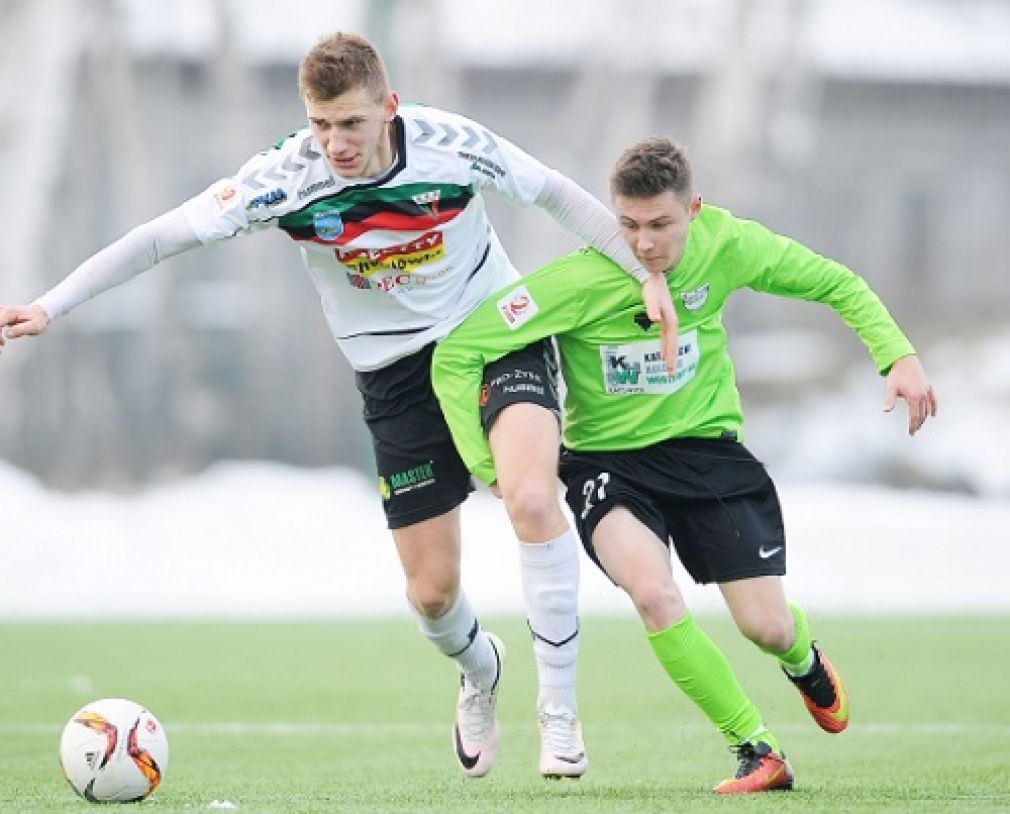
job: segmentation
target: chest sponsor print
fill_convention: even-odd
[[[429,231],[417,238],[405,243],[381,248],[335,249],[335,257],[338,262],[354,273],[368,277],[382,271],[403,272],[409,273],[419,267],[442,260],[446,256],[442,231]]]
[[[605,345],[600,347],[604,391],[610,395],[645,394],[666,395],[676,392],[696,376],[700,356],[696,329],[680,335],[676,373],[669,376],[661,356],[659,340],[654,340],[622,345]]]

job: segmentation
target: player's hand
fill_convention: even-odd
[[[654,323],[659,323],[661,336],[660,341],[661,354],[669,375],[673,376],[676,371],[679,344],[677,315],[668,288],[665,274],[654,271],[642,285],[642,297],[648,318]]]
[[[40,305],[32,305],[20,307],[8,306],[0,306],[0,351],[4,347],[6,340],[28,335],[37,335],[42,333],[49,324],[51,320]]]
[[[908,433],[913,435],[920,429],[928,417],[935,417],[937,412],[937,399],[924,370],[917,356],[911,355],[897,360],[892,366],[886,378],[886,387],[883,411],[890,412],[895,406],[897,398],[902,398],[907,402],[909,416]]]

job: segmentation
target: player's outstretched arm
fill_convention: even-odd
[[[40,305],[32,304],[25,306],[0,306],[0,351],[4,347],[6,340],[26,336],[33,336],[41,334],[51,322],[50,317]]]
[[[129,233],[87,260],[53,288],[27,307],[0,307],[0,350],[6,338],[41,334],[52,321],[92,297],[124,282],[167,258],[201,245],[200,241],[189,224],[180,207],[135,228]]]
[[[937,413],[937,400],[933,389],[929,382],[924,369],[917,356],[912,355],[896,360],[887,375],[883,410],[888,413],[894,408],[898,397],[903,399],[907,402],[909,419],[908,429],[909,435],[914,435],[923,425],[928,417],[935,417]]]

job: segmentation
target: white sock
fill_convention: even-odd
[[[482,689],[489,689],[496,679],[498,672],[498,661],[491,643],[486,633],[481,627],[464,592],[460,589],[456,602],[446,613],[435,619],[426,618],[408,601],[409,606],[417,619],[419,630],[441,653],[453,659],[471,684]]]
[[[520,543],[520,559],[523,587],[539,681],[538,709],[552,704],[576,710],[575,686],[577,653],[579,645],[577,608],[579,576],[579,560],[578,545],[574,532],[569,528],[565,533],[543,544]]]

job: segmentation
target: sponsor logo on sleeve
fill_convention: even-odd
[[[464,151],[459,151],[458,155],[462,158],[471,162],[470,170],[476,172],[492,180],[505,177],[508,173],[504,167],[486,156],[480,156]]]
[[[214,200],[216,201],[219,211],[224,211],[230,207],[235,200],[238,194],[236,187],[230,183],[226,182],[218,186],[214,194]]]
[[[258,195],[250,200],[246,207],[247,212],[263,208],[268,208],[281,203],[287,200],[287,195],[283,189],[276,188],[266,193]]]
[[[514,289],[498,300],[496,304],[499,312],[511,330],[516,330],[531,319],[539,312],[539,308],[524,284]]]

